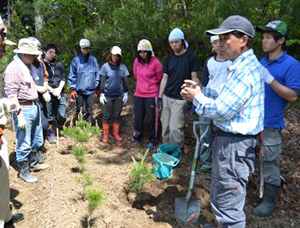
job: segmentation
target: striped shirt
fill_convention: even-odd
[[[264,80],[261,71],[262,67],[254,54],[252,49],[250,49],[240,55],[228,68],[228,74],[227,79],[220,93],[210,88],[204,88],[204,94],[200,93],[195,96],[193,103],[196,107],[196,112],[200,115],[213,119],[215,125],[222,130],[231,133],[247,135],[255,135],[263,130],[264,110]]]
[[[34,82],[33,77],[30,83],[25,82],[25,78],[21,71],[18,67],[15,61],[12,61],[7,67],[4,73],[4,90],[7,97],[12,97],[16,95],[19,100],[22,100],[33,101],[38,99],[38,95],[35,83]]]

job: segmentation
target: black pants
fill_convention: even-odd
[[[150,131],[149,137],[149,141],[153,143],[156,143],[157,139],[158,121],[158,113],[156,110],[156,97],[146,98],[134,96],[134,131],[133,138],[139,141],[143,140],[142,139],[143,131],[143,125],[144,119],[146,116],[149,123]]]
[[[120,123],[121,121],[121,114],[123,103],[122,98],[123,100],[123,96],[115,97],[108,97],[106,96],[107,103],[103,106],[103,115],[102,122],[105,123],[110,123],[111,116],[112,118],[113,116],[113,123]]]
[[[95,95],[94,93],[89,95],[78,94],[76,101],[77,108],[76,109],[76,120],[78,117],[78,115],[81,110],[83,113],[83,107],[85,103],[86,111],[86,118],[85,118],[87,122],[92,122],[92,118],[93,112],[92,114],[94,101]]]

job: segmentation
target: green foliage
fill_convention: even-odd
[[[145,159],[147,156],[149,152],[149,148],[144,155],[140,163],[138,163],[132,156],[133,162],[133,164],[131,170],[130,183],[131,181],[130,186],[132,191],[137,191],[137,192],[141,191],[145,184],[153,180],[154,179],[154,175],[152,172],[151,166],[146,164],[145,163]]]
[[[71,151],[71,152],[75,157],[81,164],[86,164],[85,156],[87,153],[87,149],[85,147],[77,146],[75,147],[73,147]]]
[[[92,186],[94,182],[94,180],[89,174],[83,173],[82,176],[78,177],[76,180],[76,182],[83,186],[84,189],[89,186]]]
[[[91,216],[95,209],[99,206],[103,204],[104,200],[104,191],[102,189],[98,189],[93,187],[88,187],[86,193],[86,197],[88,201],[88,207],[89,215]]]
[[[63,135],[74,139],[79,143],[87,142],[92,136],[98,135],[102,132],[101,131],[98,126],[92,126],[92,124],[87,122],[81,118],[80,119],[76,121],[75,126],[63,127],[62,133]]]

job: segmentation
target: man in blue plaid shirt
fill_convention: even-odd
[[[263,129],[264,107],[264,80],[262,74],[262,67],[255,56],[252,49],[252,40],[255,34],[255,31],[252,25],[246,18],[236,15],[229,17],[216,29],[206,31],[206,35],[210,36],[215,35],[220,35],[221,48],[224,52],[227,59],[231,60],[232,64],[228,68],[228,73],[227,80],[219,93],[205,87],[203,91],[193,82],[187,79],[182,87],[181,95],[187,100],[192,102],[196,107],[196,111],[199,115],[213,119],[216,136],[213,143],[212,152],[211,202],[211,207],[221,228],[243,228],[246,226],[245,221],[245,214],[243,210],[245,204],[246,190],[249,175],[254,172],[255,154],[255,148],[257,140],[257,136]],[[209,224],[204,227],[211,227]]]

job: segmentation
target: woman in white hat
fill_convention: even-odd
[[[113,46],[107,58],[107,62],[102,66],[100,72],[101,80],[101,84],[100,88],[101,92],[100,97],[100,102],[103,106],[103,116],[102,120],[103,132],[103,143],[107,143],[109,134],[110,120],[112,117],[113,121],[113,136],[116,141],[121,141],[122,138],[119,133],[121,118],[120,119],[123,104],[125,104],[128,100],[128,94],[127,77],[129,74],[127,67],[122,62],[123,58],[122,57],[121,49],[117,46]]]
[[[158,123],[158,111],[156,108],[156,104],[159,91],[159,85],[161,81],[162,77],[162,65],[158,59],[154,55],[152,45],[147,39],[143,39],[139,41],[137,49],[137,57],[134,62],[133,69],[134,76],[136,77],[136,90],[134,96],[134,126],[133,141],[137,143],[141,143],[143,132],[143,124],[145,116],[148,118],[150,126],[149,142],[147,145],[148,148],[152,149],[157,141]]]

